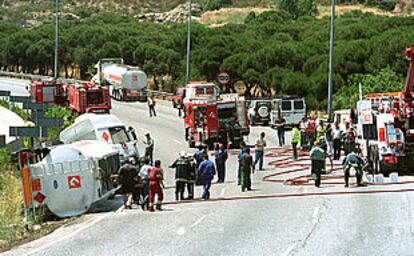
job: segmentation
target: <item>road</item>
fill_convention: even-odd
[[[346,189],[341,185],[324,185],[319,189],[309,186],[289,186],[262,181],[263,177],[279,170],[267,165],[271,158],[267,159],[265,171],[253,174],[253,185],[254,191],[242,193],[236,183],[236,156],[232,155],[228,162],[228,170],[225,184],[212,184],[212,198],[233,199],[235,200],[199,201],[182,204],[166,204],[163,212],[147,213],[138,209],[91,213],[82,216],[73,224],[61,228],[47,236],[7,252],[3,255],[284,255],[414,255],[414,208],[413,193],[394,193],[308,196],[300,197],[295,196],[282,198],[275,197],[282,194],[299,193],[356,191],[367,191],[377,189],[413,189],[411,184]],[[173,202],[174,189],[173,182],[174,172],[166,167],[177,157],[179,151],[188,149],[183,137],[183,122],[169,105],[157,104],[158,117],[152,118],[148,117],[146,105],[138,103],[114,103],[113,113],[128,125],[134,126],[142,140],[144,131],[150,131],[155,139],[155,158],[161,159],[166,175],[166,202]],[[261,131],[266,131],[268,135],[268,145],[273,148],[276,144],[276,133],[269,128],[254,127],[249,140],[250,145]],[[202,188],[196,187],[196,195],[200,196]],[[255,196],[275,196],[260,199]],[[283,176],[287,178],[296,174]]]

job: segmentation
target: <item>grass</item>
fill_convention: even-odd
[[[16,239],[20,237],[23,231],[22,197],[22,195],[20,179],[11,172],[2,170],[0,174],[0,248],[6,245],[11,241]]]

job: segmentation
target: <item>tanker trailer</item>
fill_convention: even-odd
[[[55,215],[62,218],[67,217],[78,216],[88,211],[94,204],[106,199],[114,194],[118,188],[115,188],[112,179],[112,174],[119,170],[120,164],[118,152],[109,145],[103,142],[95,141],[81,141],[72,144],[64,145],[60,145],[51,149],[50,153],[40,162],[30,166],[30,172],[31,188],[34,207],[45,206]]]
[[[119,101],[146,101],[147,97],[146,93],[147,81],[147,74],[138,67],[125,65],[122,58],[117,58],[115,59],[102,59],[96,64],[97,74],[92,79],[93,82],[109,87],[111,97]]]

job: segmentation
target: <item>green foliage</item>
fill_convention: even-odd
[[[313,16],[317,14],[318,12],[316,4],[314,0],[280,0],[279,4],[279,8],[283,10],[285,10],[289,13],[295,18],[297,18],[303,16]]]
[[[246,25],[248,23],[251,23],[256,17],[256,13],[254,11],[250,11],[252,12],[248,12],[250,13],[246,16],[245,21]]]
[[[372,6],[380,8],[387,11],[392,11],[394,10],[397,3],[396,0],[366,0],[365,4],[368,6]]]
[[[348,82],[348,86],[343,88],[335,94],[334,99],[333,106],[336,108],[347,108],[354,107],[358,101],[359,87],[360,82],[362,86],[362,90],[363,94],[377,93],[390,92],[398,92],[402,91],[403,87],[403,81],[402,77],[397,74],[391,69],[387,67],[382,69],[377,73],[373,74],[355,74],[350,77]]]
[[[208,11],[217,10],[223,7],[232,5],[233,3],[233,1],[231,0],[207,0],[206,4],[204,6],[204,10]]]
[[[64,122],[62,127],[48,127],[48,140],[57,140],[59,136],[60,131],[68,127],[69,126],[74,123],[75,117],[69,109],[60,107],[56,106],[49,110],[45,113],[45,117],[50,118],[63,118]]]

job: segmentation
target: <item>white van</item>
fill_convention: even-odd
[[[272,109],[270,119],[270,126],[275,127],[277,122],[279,118],[279,113],[281,113],[286,122],[286,126],[291,127],[295,125],[299,124],[302,118],[306,116],[306,105],[304,97],[290,96],[280,96],[272,100]]]
[[[89,114],[84,114],[75,119],[75,123],[64,130],[60,133],[60,140],[65,144],[69,144],[77,141],[86,140],[96,140],[105,142],[111,145],[119,152],[121,160],[132,157],[139,159],[139,151],[135,141],[132,141],[127,131],[126,127],[116,116],[108,114],[99,115],[87,113]]]

